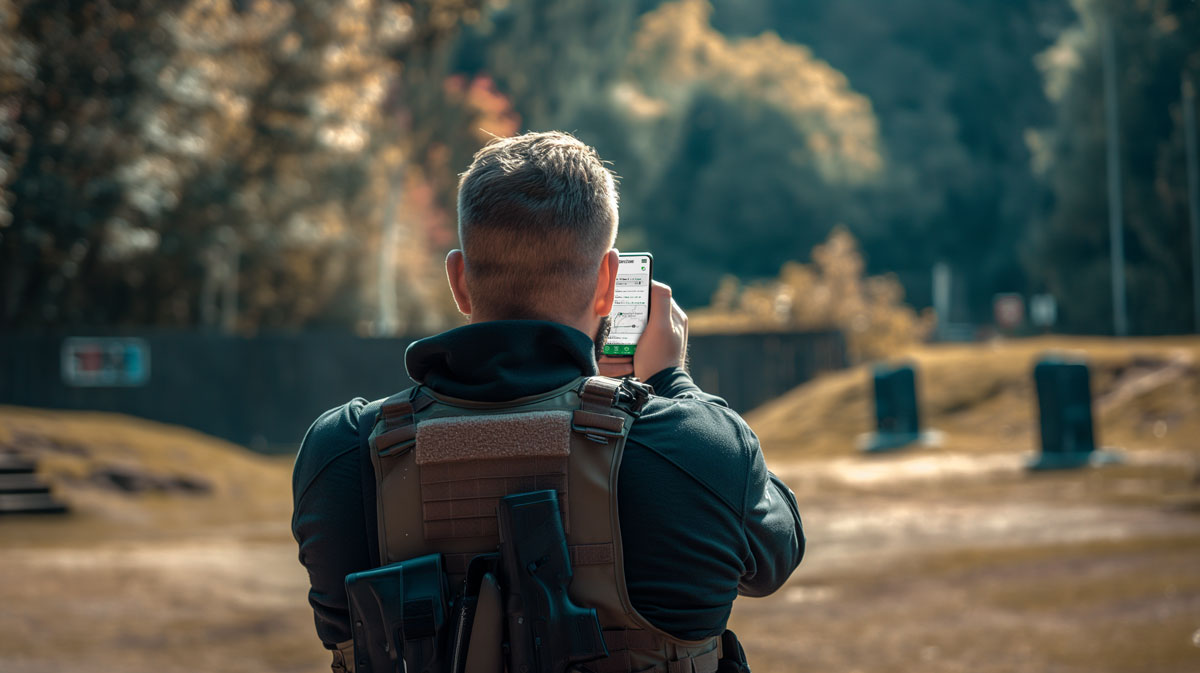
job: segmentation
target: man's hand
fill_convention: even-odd
[[[661,371],[670,367],[683,367],[685,359],[687,344],[687,316],[673,299],[670,287],[663,283],[653,281],[650,294],[650,309],[646,329],[639,340],[632,363],[628,358],[601,357],[599,364],[600,373],[606,376],[620,377],[632,374],[644,381]]]

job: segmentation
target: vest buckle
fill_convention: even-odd
[[[573,417],[571,427],[572,431],[582,434],[590,441],[600,444],[607,444],[613,439],[622,436],[624,429],[624,418],[617,416],[587,411],[581,409],[573,412]]]

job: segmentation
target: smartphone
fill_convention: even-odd
[[[603,350],[604,355],[616,357],[631,357],[635,354],[638,341],[645,329],[648,319],[653,257],[647,252],[620,253],[614,303],[610,314],[611,328]]]

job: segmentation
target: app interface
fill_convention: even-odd
[[[626,356],[633,355],[636,349],[636,344],[646,325],[648,313],[649,295],[651,280],[651,258],[646,255],[621,255],[616,281],[614,305],[610,314],[611,330],[603,351],[606,355]]]

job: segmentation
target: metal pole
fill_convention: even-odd
[[[947,262],[939,261],[933,267],[932,275],[933,293],[933,301],[936,318],[936,330],[940,340],[946,340],[949,333],[948,327],[951,317],[950,312],[951,298],[951,270]]]
[[[1126,309],[1126,298],[1124,273],[1123,212],[1119,158],[1119,116],[1116,79],[1116,59],[1111,15],[1105,17],[1103,24],[1105,97],[1107,122],[1109,222],[1110,237],[1112,293],[1113,299],[1114,331],[1117,336],[1126,336],[1128,332]]]
[[[394,173],[389,172],[387,188],[388,193],[383,216],[379,252],[379,261],[377,281],[378,293],[378,320],[374,330],[376,336],[394,336],[399,328],[397,281],[396,274],[396,256],[400,243],[400,232],[396,219],[398,208],[399,193],[403,184],[403,173],[399,169]]]
[[[220,237],[225,241],[225,248],[226,260],[224,268],[225,276],[223,289],[221,322],[223,331],[228,334],[234,333],[237,327],[240,242],[232,227],[224,227],[220,232]]]
[[[1194,331],[1200,334],[1200,160],[1197,156],[1197,141],[1195,95],[1195,87],[1184,72],[1182,76],[1182,88],[1183,110],[1187,164],[1187,176],[1190,217]]]

